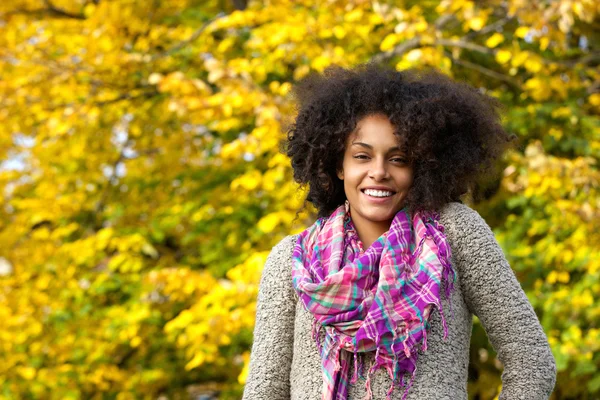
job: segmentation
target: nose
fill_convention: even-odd
[[[369,177],[376,181],[384,180],[389,177],[389,172],[385,160],[375,160],[372,165],[369,171]]]

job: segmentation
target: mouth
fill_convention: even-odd
[[[361,189],[361,192],[367,196],[374,199],[385,199],[391,197],[396,194],[396,192],[391,190],[368,189]]]

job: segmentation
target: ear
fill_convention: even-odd
[[[338,170],[337,173],[337,175],[340,180],[344,180],[344,175],[343,170]]]

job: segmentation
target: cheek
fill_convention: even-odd
[[[361,183],[364,178],[364,174],[361,170],[355,166],[350,168],[345,169],[344,174],[344,183],[348,188],[355,187]]]
[[[413,180],[413,175],[412,170],[407,170],[409,171],[403,171],[403,173],[399,175],[398,179],[400,183],[404,186],[412,186]]]
[[[406,178],[409,185],[412,185],[414,177],[412,171],[408,173]]]

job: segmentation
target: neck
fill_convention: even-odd
[[[382,235],[389,230],[391,225],[391,221],[387,221],[375,222],[363,220],[362,218],[356,218],[352,217],[352,221],[357,232],[359,238],[363,244],[364,250],[366,250]]]

